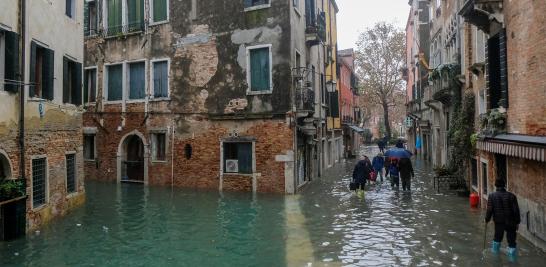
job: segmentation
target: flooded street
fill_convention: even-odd
[[[343,162],[329,170],[325,176],[312,182],[297,196],[288,196],[242,193],[201,191],[151,187],[125,184],[121,185],[87,182],[87,205],[35,232],[29,233],[25,238],[10,242],[0,242],[0,266],[436,266],[510,266],[503,253],[498,258],[483,252],[483,215],[481,211],[469,209],[468,198],[434,192],[432,186],[431,169],[418,160],[415,164],[416,173],[411,192],[392,191],[387,183],[368,187],[363,200],[347,190],[354,161]],[[521,238],[517,238],[520,256],[516,266],[541,266],[540,261],[546,256]],[[368,148],[364,152],[370,156],[376,152]],[[493,232],[490,224],[487,245]]]

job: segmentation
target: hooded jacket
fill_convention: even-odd
[[[517,200],[517,198],[513,193],[507,192],[505,188],[497,188],[497,191],[489,195],[487,205],[486,222],[490,221],[492,216],[495,224],[505,224],[509,226],[515,226],[521,223],[520,212]]]
[[[379,171],[380,169],[381,171],[384,166],[384,161],[385,161],[383,157],[379,156],[375,156],[373,159],[372,163],[374,170]]]
[[[369,162],[365,160],[360,160],[355,167],[353,171],[353,180],[357,183],[366,183],[366,180],[370,179],[371,166]]]
[[[399,172],[402,179],[410,179],[413,175],[414,177],[414,172],[411,160],[408,158],[403,158],[399,160],[398,165]]]

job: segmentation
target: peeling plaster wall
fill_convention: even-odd
[[[245,136],[253,136],[258,140],[256,146],[258,191],[285,192],[285,172],[291,173],[293,160],[276,161],[276,156],[293,154],[293,129],[286,114],[291,111],[291,78],[292,54],[290,22],[291,1],[273,0],[270,8],[244,12],[243,1],[197,1],[197,17],[190,19],[191,0],[170,0],[170,22],[158,25],[148,25],[145,32],[106,39],[99,36],[86,38],[85,45],[85,67],[97,66],[98,102],[89,106],[84,118],[84,126],[97,128],[97,161],[85,163],[86,177],[104,180],[115,180],[117,149],[122,136],[135,130],[142,133],[148,141],[153,130],[162,129],[168,131],[167,161],[162,164],[149,159],[149,184],[174,184],[180,186],[219,188],[220,160],[220,141],[236,131]],[[104,81],[105,64],[145,59],[148,64],[146,71],[146,93],[151,96],[151,72],[150,61],[156,59],[170,59],[169,77],[170,96],[167,100],[114,103],[105,102]],[[271,44],[273,64],[273,93],[261,95],[247,95],[246,62],[246,46]],[[224,180],[224,190],[248,190],[248,181],[238,184],[236,179]],[[184,146],[192,143],[195,158],[184,160]],[[170,165],[175,164],[174,177]]]

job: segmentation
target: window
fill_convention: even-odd
[[[169,89],[168,83],[169,65],[168,61],[164,60],[165,61],[156,61],[151,64],[153,69],[152,74],[153,84],[152,82],[153,88],[153,98],[167,98]]]
[[[69,18],[74,18],[75,16],[75,0],[66,0],[65,3],[66,3],[65,8],[65,12],[66,16],[71,17]]]
[[[481,165],[482,183],[482,193],[485,195],[487,195],[488,191],[488,175],[487,164],[486,162],[482,162]]]
[[[107,101],[118,101],[122,100],[123,96],[123,80],[122,73],[123,67],[122,63],[117,65],[113,65],[107,66]]]
[[[84,160],[92,161],[95,160],[96,151],[95,140],[95,135],[93,134],[85,134],[84,137]]]
[[[488,40],[488,70],[489,94],[490,98],[489,104],[491,109],[502,107],[508,108],[508,91],[507,68],[507,60],[506,39],[505,32],[503,29],[502,31]]]
[[[97,83],[96,85],[97,77],[97,69],[95,68],[90,68],[85,70],[84,83],[84,104],[88,103],[92,103],[96,101],[96,95]]]
[[[53,100],[54,96],[53,92],[54,70],[54,52],[51,50],[38,45],[34,42],[31,42],[30,72],[30,80],[31,84],[29,87],[29,96],[39,98],[50,100]]]
[[[142,31],[144,28],[144,0],[107,0],[107,4],[105,6],[106,11],[105,28],[105,32],[107,36],[114,36],[125,33]]]
[[[97,11],[97,4],[95,0],[87,0],[84,4],[84,34],[85,36],[89,36],[97,34],[97,26],[98,22]]]
[[[72,193],[76,192],[76,161],[75,154],[67,154],[66,157],[66,183],[67,193]]]
[[[37,158],[32,160],[32,202],[33,208],[40,207],[46,203],[47,193],[47,162],[46,158]]]
[[[166,133],[153,133],[152,136],[152,160],[159,161],[165,161],[166,159]]]
[[[5,55],[6,57],[5,41],[4,30],[3,32],[0,28],[0,91],[3,91],[5,82],[4,80],[6,69]]]
[[[506,186],[507,184],[507,159],[505,155],[497,154],[495,154],[496,174],[496,178],[498,179],[502,179],[505,183]]]
[[[11,178],[11,169],[9,160],[5,154],[1,151],[0,152],[0,181]]]
[[[152,0],[151,10],[152,14],[151,13],[152,22],[155,23],[159,23],[168,21],[168,9],[169,11],[168,4],[168,0]]]
[[[250,142],[223,142],[223,147],[224,173],[232,173],[251,174],[253,171],[253,153],[252,148],[253,144]]]
[[[480,90],[479,93],[479,100],[478,98],[479,104],[479,114],[483,114],[487,112],[487,106],[486,99],[485,90]]]
[[[63,103],[68,103],[76,105],[82,105],[82,95],[81,80],[82,64],[71,60],[66,57],[63,57]]]
[[[190,18],[193,20],[197,19],[198,9],[198,0],[191,0],[191,5]]]
[[[146,86],[145,77],[145,62],[138,62],[136,63],[129,63],[128,66],[129,93],[129,99],[133,100],[138,99],[145,99],[145,84]]]
[[[247,48],[248,60],[247,58],[248,65],[247,78],[249,86],[249,92],[260,93],[270,93],[272,90],[272,81],[271,50],[271,45],[265,45],[252,47]]]
[[[269,7],[270,5],[270,0],[244,0],[244,6],[245,10],[252,10]]]

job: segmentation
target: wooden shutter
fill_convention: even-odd
[[[50,100],[53,100],[54,96],[54,51],[50,49],[43,49],[45,50],[44,57],[44,62],[45,62],[43,70],[43,79],[45,90],[43,90],[43,94],[42,98]]]
[[[507,51],[507,45],[506,32],[504,28],[499,34],[499,65],[500,87],[500,94],[501,98],[498,105],[508,108],[509,106],[508,82],[508,78]]]
[[[251,86],[251,91],[265,91],[270,90],[270,71],[269,52],[269,48],[261,48],[259,49],[254,49],[250,51],[250,64]]]
[[[121,1],[119,0],[109,0],[108,3],[108,35],[113,35],[118,33],[122,31],[122,10]]]
[[[74,62],[73,65],[73,73],[72,77],[73,81],[72,90],[72,103],[78,106],[82,104],[82,64],[80,63]]]
[[[252,159],[252,143],[237,143],[237,156],[239,168],[239,173],[250,174],[252,173],[253,162]]]
[[[35,74],[36,68],[36,52],[37,46],[35,42],[31,42],[30,53],[30,65],[29,76],[31,85],[29,87],[29,97],[33,97],[37,96],[36,91],[36,82],[37,84],[36,77],[36,72]]]
[[[65,2],[66,4],[65,9],[65,13],[68,17],[72,17],[72,0],[66,0]]]
[[[20,80],[19,76],[19,62],[20,58],[19,49],[19,37],[17,33],[6,31],[5,34],[5,68],[4,79],[9,80]],[[13,84],[6,84],[4,88],[6,92],[7,91],[14,92],[18,90],[18,86]]]
[[[69,80],[70,74],[69,75],[70,70],[69,65],[69,60],[65,57],[63,57],[63,103],[69,103],[71,100],[70,94],[71,92],[70,88],[71,84],[71,81]]]
[[[129,99],[145,99],[145,65],[144,61],[139,63],[133,63],[129,65]]]
[[[330,111],[331,117],[338,118],[339,118],[339,102],[338,91],[336,91],[328,94],[330,94]]]
[[[86,1],[84,1],[84,35],[86,36],[90,35],[89,12],[89,3]]]
[[[153,20],[154,22],[158,22],[167,20],[167,0],[153,0]]]
[[[491,109],[498,108],[501,97],[500,94],[500,67],[499,44],[499,35],[497,34],[489,39],[487,48],[488,60],[488,80],[489,84],[488,89],[489,97],[488,102]]]

